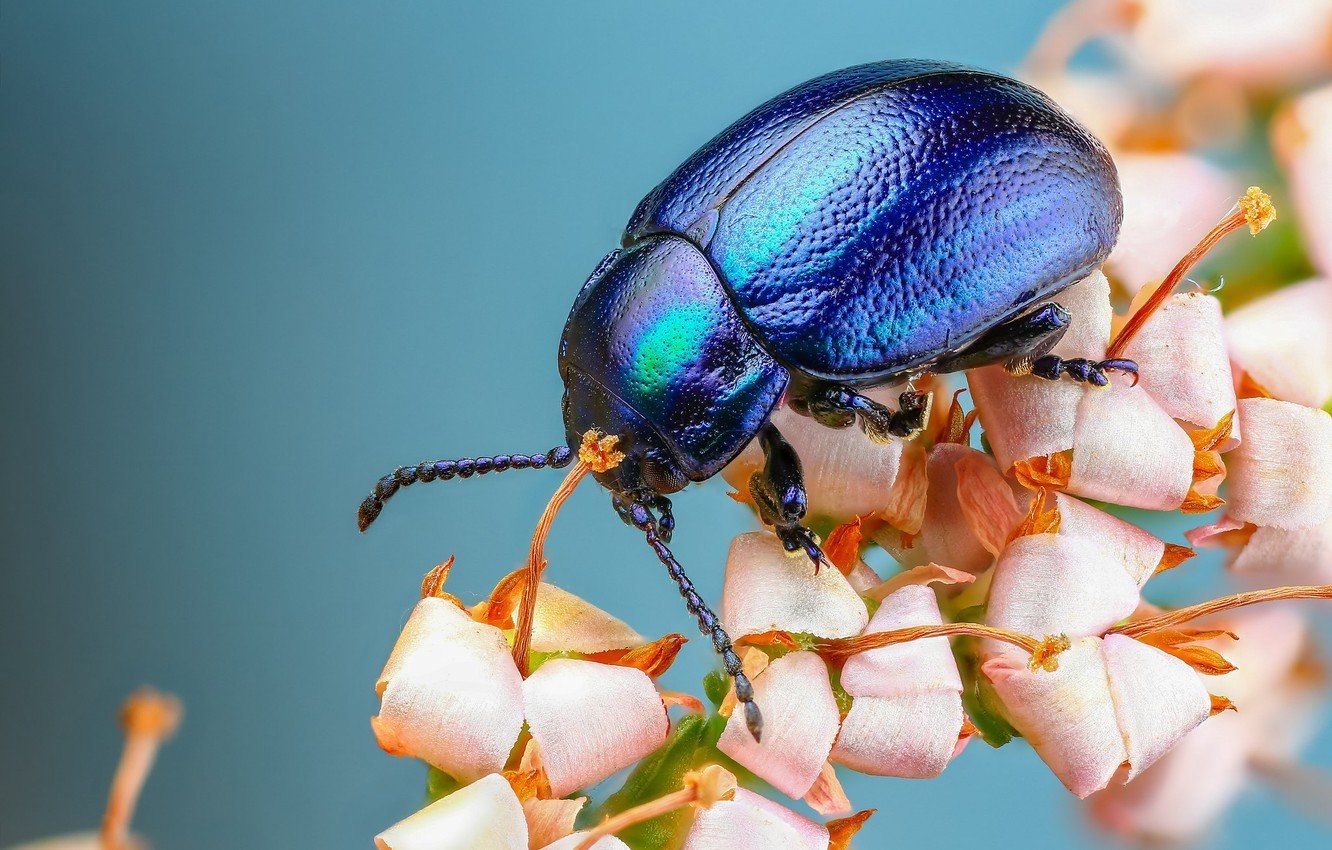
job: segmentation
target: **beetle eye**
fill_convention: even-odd
[[[684,488],[688,482],[684,475],[680,472],[675,464],[658,450],[654,449],[648,452],[642,461],[641,470],[644,483],[655,492],[666,494],[676,492]]]

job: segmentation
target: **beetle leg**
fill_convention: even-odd
[[[1066,375],[1079,382],[1089,383],[1098,387],[1108,386],[1110,382],[1107,371],[1115,371],[1134,376],[1134,384],[1137,384],[1138,369],[1137,364],[1132,360],[1117,358],[1095,361],[1080,358],[1064,359],[1054,355],[1047,355],[1037,359],[1030,364],[1030,374],[1049,380],[1057,380]]]
[[[661,522],[653,514],[653,509],[665,515],[670,515],[670,502],[663,496],[647,496],[638,497],[617,494],[613,499],[617,512],[631,525],[642,531],[647,542],[675,582],[691,614],[695,616],[700,632],[711,640],[714,649],[721,658],[727,674],[732,678],[737,699],[742,704],[747,727],[757,742],[762,737],[762,713],[755,703],[753,686],[743,670],[742,663],[719,619],[703,600],[684,570],[662,538]]]
[[[899,410],[895,411],[872,399],[839,385],[829,385],[813,391],[808,397],[795,401],[794,409],[832,427],[844,427],[858,420],[863,431],[875,442],[889,442],[893,436],[911,440],[922,431],[928,421],[932,400],[932,393],[923,393],[908,389],[899,396]]]
[[[774,527],[775,532],[788,552],[804,551],[813,563],[816,571],[828,562],[814,534],[801,523],[807,509],[807,500],[799,456],[774,425],[769,422],[760,429],[759,440],[765,454],[765,464],[763,469],[754,473],[749,482],[750,490],[763,522]]]
[[[965,348],[947,355],[930,368],[937,373],[949,373],[1003,362],[1007,370],[1015,374],[1026,374],[1030,372],[1032,362],[1049,352],[1066,332],[1071,316],[1061,305],[1052,302],[995,326]]]

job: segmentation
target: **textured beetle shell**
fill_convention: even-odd
[[[605,421],[569,422],[571,441],[589,424],[612,432],[621,421],[625,430],[642,430],[631,414],[650,424],[656,434],[636,434],[641,442],[657,436],[686,475],[695,481],[710,477],[743,448],[778,402],[789,375],[755,340],[705,257],[693,245],[675,236],[652,237],[606,259],[585,285],[574,306],[561,343],[561,367],[572,407],[601,409],[579,411]],[[584,385],[585,376],[616,398],[600,398],[596,388]],[[626,403],[633,413],[618,408],[616,401]]]
[[[750,327],[772,355],[795,372],[851,383],[873,384],[901,377],[964,345],[999,322],[1049,297],[1098,266],[1114,245],[1122,213],[1116,171],[1104,147],[1043,95],[1021,82],[949,64],[911,60],[862,65],[818,78],[767,102],[710,141],[645,198],[628,223],[626,245],[655,233],[680,233],[704,251]]]

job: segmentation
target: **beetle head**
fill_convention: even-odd
[[[566,366],[565,373],[564,415],[566,431],[571,445],[576,445],[582,434],[594,430],[619,437],[616,448],[626,456],[615,468],[593,474],[603,486],[615,493],[633,494],[645,491],[667,494],[681,489],[689,482],[655,429],[634,410],[578,367]]]

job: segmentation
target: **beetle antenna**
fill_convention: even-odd
[[[544,453],[530,455],[520,454],[506,454],[425,462],[412,466],[401,466],[378,480],[369,496],[359,506],[357,514],[358,528],[363,532],[376,520],[388,499],[401,488],[419,482],[443,481],[517,469],[563,468],[573,460],[573,453],[568,446],[557,446]]]
[[[635,501],[624,511],[624,518],[645,534],[646,540],[677,585],[689,611],[696,617],[700,632],[711,640],[714,649],[721,658],[726,672],[732,678],[737,699],[743,708],[746,726],[756,741],[761,739],[763,722],[761,713],[754,699],[754,690],[730,638],[714,613],[703,600],[670,549],[659,535],[658,525],[647,505]]]

